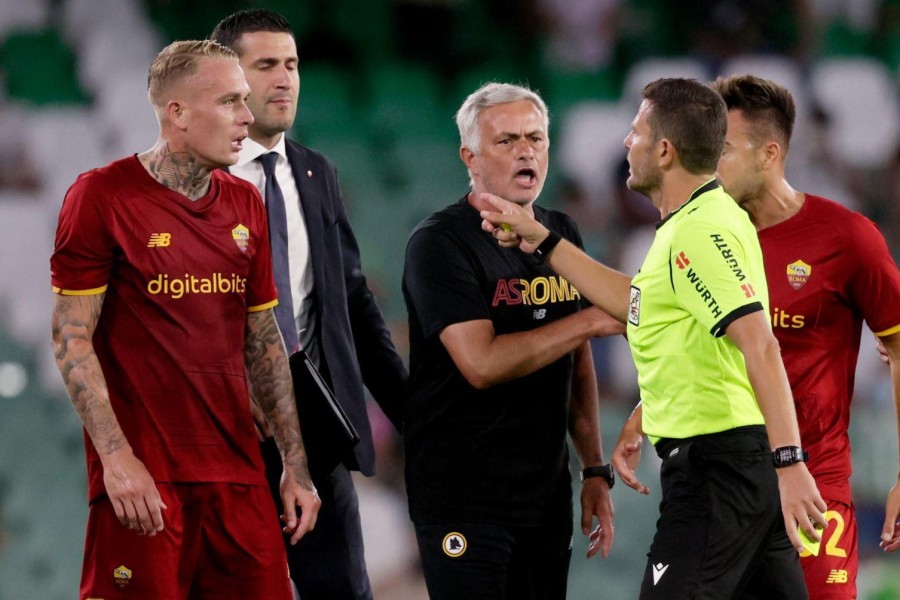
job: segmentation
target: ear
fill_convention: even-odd
[[[167,120],[179,129],[184,130],[187,128],[186,107],[182,101],[176,100],[170,100],[166,106],[166,114]]]
[[[779,143],[775,141],[770,141],[760,148],[762,155],[762,160],[761,169],[768,169],[783,160],[783,154],[782,149]]]
[[[471,150],[467,147],[460,147],[459,153],[462,161],[473,176],[480,173],[475,165],[475,159],[477,155]]]
[[[674,145],[666,137],[656,142],[655,151],[657,153],[658,165],[661,169],[669,169],[673,165],[677,158],[677,151]]]

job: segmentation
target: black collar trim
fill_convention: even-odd
[[[669,214],[663,219],[656,224],[656,229],[658,230],[673,217],[699,196],[705,193],[713,190],[721,186],[720,182],[715,177],[694,191],[686,202],[677,209]]]

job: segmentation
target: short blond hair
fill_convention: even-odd
[[[207,40],[175,41],[164,48],[156,57],[150,67],[148,75],[148,95],[151,103],[156,107],[161,107],[165,100],[163,96],[165,92],[172,84],[195,74],[200,61],[204,58],[224,59],[238,62],[238,55],[232,50],[213,41]]]

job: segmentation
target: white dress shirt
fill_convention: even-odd
[[[318,346],[315,332],[316,320],[313,291],[314,287],[314,280],[310,257],[310,248],[308,234],[300,201],[299,191],[287,158],[285,139],[283,134],[278,142],[271,150],[248,138],[244,140],[237,164],[229,168],[230,173],[248,181],[259,189],[261,197],[265,200],[265,176],[262,165],[256,158],[273,151],[278,154],[275,172],[275,177],[284,197],[287,223],[289,274],[293,308],[300,346],[318,363]]]

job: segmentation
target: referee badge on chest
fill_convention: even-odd
[[[638,288],[632,285],[630,289],[630,297],[628,315],[628,322],[638,327],[640,318],[641,290]]]

